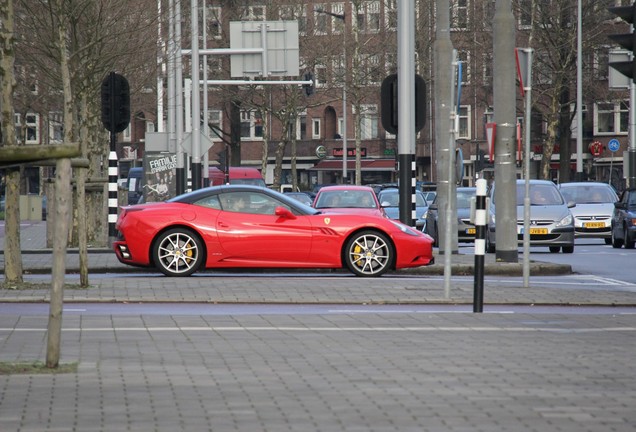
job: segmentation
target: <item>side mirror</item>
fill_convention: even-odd
[[[281,206],[277,206],[275,209],[275,215],[287,219],[296,219],[296,217],[290,210],[285,207]]]
[[[567,207],[570,208],[576,207],[576,203],[573,201],[567,201]]]
[[[626,204],[622,202],[615,202],[614,205],[615,208],[618,209],[626,209]]]

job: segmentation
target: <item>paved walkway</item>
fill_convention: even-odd
[[[531,288],[521,288],[518,277],[486,278],[484,314],[451,310],[434,312],[433,304],[471,303],[473,284],[470,277],[453,276],[449,299],[444,295],[443,278],[429,267],[428,274],[405,272],[365,280],[343,272],[269,274],[261,272],[207,272],[188,278],[169,278],[120,265],[110,251],[90,250],[90,288],[77,288],[77,275],[67,274],[62,332],[61,362],[78,364],[76,373],[52,375],[17,374],[0,376],[0,432],[111,431],[197,432],[208,431],[292,432],[356,431],[387,432],[537,431],[592,432],[604,431],[631,432],[636,429],[636,376],[633,371],[636,341],[636,314],[623,314],[618,306],[615,314],[573,313],[495,313],[493,304],[635,304],[636,293],[628,291],[593,291],[581,289],[585,282],[578,274],[561,276],[570,289],[545,286],[538,275],[531,279]],[[50,270],[50,252],[43,247],[42,224],[24,224],[22,234],[23,258],[32,289],[0,289],[0,362],[31,362],[46,359]],[[280,311],[280,305],[319,303],[328,308],[322,312],[307,311],[301,304],[292,316]],[[472,256],[453,256],[455,274],[462,262],[469,266]],[[154,311],[155,301],[175,308],[171,315]],[[78,254],[69,250],[66,267],[74,269]],[[373,309],[355,313],[351,304],[374,304]],[[502,265],[489,261],[489,274]],[[106,303],[114,303],[114,310],[99,310]],[[384,304],[407,304],[406,310]],[[544,265],[533,263],[533,272]],[[100,302],[82,306],[81,301]]]

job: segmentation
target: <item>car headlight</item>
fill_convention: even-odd
[[[420,234],[417,231],[410,227],[400,222],[394,221],[395,220],[390,220],[390,222],[394,224],[399,230],[408,235],[417,236]]]
[[[556,223],[556,227],[562,227],[570,225],[572,225],[573,221],[573,218],[571,214],[569,214],[563,218],[558,222]]]

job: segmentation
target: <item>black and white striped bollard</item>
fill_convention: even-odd
[[[487,225],[487,211],[486,206],[487,182],[484,178],[476,181],[476,200],[475,223],[476,232],[475,237],[475,254],[474,277],[474,293],[473,312],[483,312],[483,294],[484,268],[485,248],[486,244],[485,240]]]

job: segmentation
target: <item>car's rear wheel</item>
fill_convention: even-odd
[[[549,249],[550,252],[553,253],[558,253],[560,251],[560,247],[558,246],[550,246]]]
[[[384,234],[374,231],[361,231],[353,236],[347,243],[345,247],[345,262],[348,269],[358,276],[380,276],[389,270],[393,263],[395,255],[393,246],[389,240]]]
[[[563,246],[562,248],[562,252],[570,254],[574,252],[574,246]]]
[[[629,233],[626,226],[624,228],[624,237],[625,235],[624,244],[626,249],[634,249],[636,243],[636,239],[630,238]]]
[[[204,254],[202,243],[198,236],[190,230],[183,228],[173,228],[161,234],[154,243],[153,250],[153,257],[155,265],[161,272],[167,276],[189,276],[199,269],[203,261]]]

